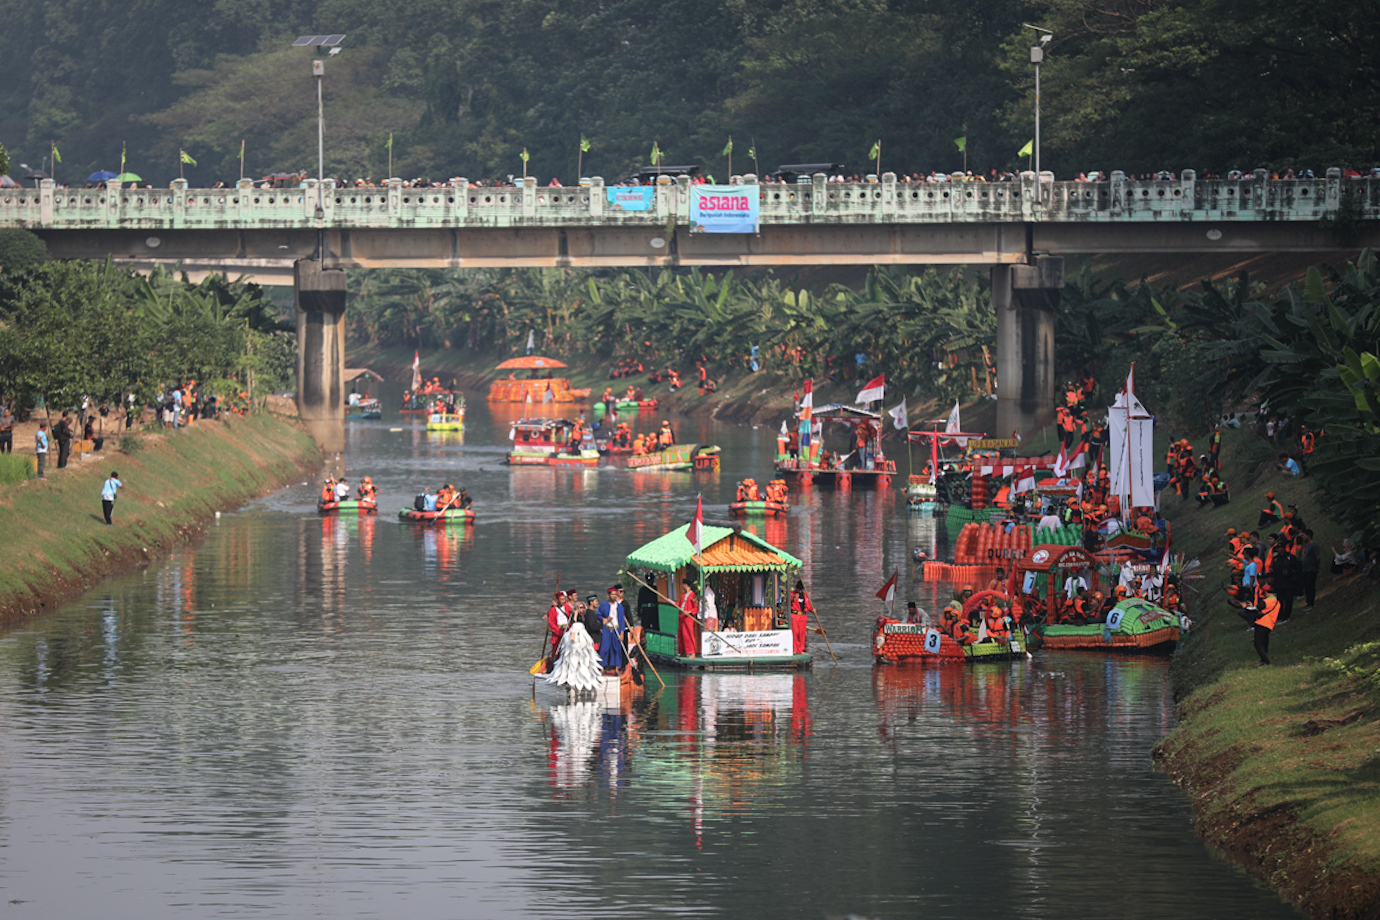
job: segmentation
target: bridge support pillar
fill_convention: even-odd
[[[300,260],[293,264],[297,310],[298,358],[297,402],[299,414],[308,431],[328,458],[328,466],[338,466],[344,446],[344,336],[343,319],[346,303],[346,273],[342,270],[325,270],[317,260]]]
[[[1039,256],[1032,265],[997,265],[991,269],[992,295],[997,317],[997,336],[996,351],[998,390],[996,437],[1006,437],[1014,430],[1027,434],[1053,422],[1056,394],[1054,339],[1054,312],[1060,301],[1064,280],[1062,257]]]

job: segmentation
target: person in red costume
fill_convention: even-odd
[[[793,654],[801,654],[806,652],[808,635],[808,615],[815,611],[802,582],[798,580],[791,594],[790,601],[790,623],[792,635]]]
[[[678,651],[681,656],[692,657],[699,655],[699,624],[697,619],[699,611],[699,602],[693,587],[688,582],[684,587],[680,607],[681,615],[679,619],[678,644]]]

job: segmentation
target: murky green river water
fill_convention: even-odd
[[[602,594],[630,550],[688,519],[702,491],[709,519],[721,519],[737,478],[769,478],[773,431],[681,421],[680,437],[725,447],[720,476],[503,468],[507,426],[473,399],[466,433],[431,435],[399,416],[349,425],[348,471],[375,477],[386,511],[374,519],[320,519],[314,512],[315,482],[286,490],[220,519],[203,545],[94,590],[54,615],[0,637],[0,879],[6,916],[57,918],[317,917],[440,918],[636,917],[1253,918],[1295,915],[1196,840],[1185,796],[1151,766],[1149,749],[1173,724],[1165,662],[1068,655],[971,668],[873,668],[868,649],[878,587],[899,566],[906,597],[932,608],[938,588],[916,581],[908,555],[916,544],[943,554],[947,538],[933,520],[908,517],[900,492],[811,492],[764,535],[800,557],[840,664],[818,644],[815,670],[803,675],[666,675],[630,713],[533,705],[528,667],[541,653],[544,610],[554,583]],[[400,525],[394,515],[423,485],[465,484],[476,498],[478,525],[471,529]]]

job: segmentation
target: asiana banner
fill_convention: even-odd
[[[757,233],[760,225],[760,200],[757,186],[724,186],[702,185],[691,186],[690,210],[689,217],[691,233]]]

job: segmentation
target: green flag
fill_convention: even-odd
[[[61,163],[62,159],[59,150],[54,143],[52,146],[52,158],[55,163]]]
[[[880,140],[877,140],[873,145],[868,155],[868,160],[874,160],[878,158],[880,153]]]
[[[1018,152],[1018,156],[1030,156],[1033,152],[1033,139],[1025,144]]]
[[[966,152],[966,136],[955,139],[955,143],[957,148],[960,152]]]
[[[748,152],[748,156],[755,161],[757,158],[757,153],[755,149],[755,140],[750,146],[750,148]]]
[[[386,144],[386,148],[390,150],[393,148],[393,134],[391,131]]]
[[[520,155],[520,159],[525,163],[529,162],[530,156],[528,150],[524,147]]]
[[[727,156],[731,154],[733,149],[733,142],[731,136],[730,136],[725,147],[722,152],[722,155]]]
[[[180,150],[181,163],[197,166],[197,162],[193,157],[184,150]]]
[[[589,152],[591,144],[587,137],[582,134],[581,136],[579,148],[581,152]]]
[[[660,165],[663,155],[658,143],[655,141],[650,155],[651,162],[655,165]]]

